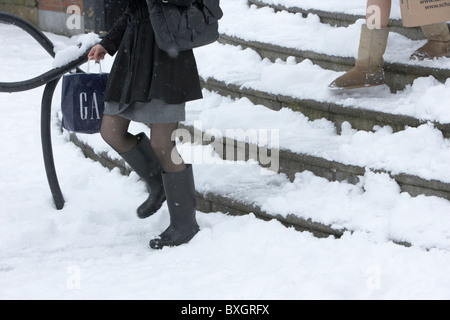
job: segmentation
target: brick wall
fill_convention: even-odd
[[[83,0],[39,0],[38,3],[38,8],[41,10],[46,10],[60,12],[66,12],[68,7],[72,5],[76,5],[80,7],[81,10],[83,10]]]
[[[87,32],[94,32],[102,34],[106,32],[112,26],[128,3],[128,0],[116,0],[103,3],[99,0],[4,0],[0,0],[0,10],[13,13],[21,16],[34,24],[43,31],[55,33],[70,36]],[[73,5],[77,6],[79,10],[67,12],[68,7]],[[87,6],[84,8],[83,3]]]
[[[37,6],[38,0],[0,0],[0,11],[8,12],[19,16],[29,21],[37,26],[38,24],[38,10]]]
[[[39,26],[41,30],[64,35],[72,35],[84,33],[83,0],[38,0],[39,22]],[[74,13],[80,15],[78,16],[79,24],[76,28],[69,28],[67,22]],[[68,7],[73,5],[76,5],[81,10],[78,12],[67,12]]]
[[[80,9],[83,15],[83,0],[0,0],[0,11],[10,12],[23,18],[29,21],[44,31],[48,31],[68,35],[76,34],[84,32],[83,28],[76,30],[68,30],[65,23],[67,19],[72,13],[67,14],[67,8],[72,5],[77,5]]]

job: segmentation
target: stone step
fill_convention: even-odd
[[[339,238],[347,232],[361,231],[366,232],[371,232],[371,230],[366,230],[362,227],[363,230],[352,230],[338,223],[339,227],[318,222],[310,218],[301,217],[296,214],[275,214],[264,209],[262,205],[251,204],[251,201],[244,201],[245,197],[240,197],[234,192],[228,192],[220,193],[212,190],[196,191],[197,203],[197,210],[204,213],[221,212],[230,215],[240,215],[253,214],[258,218],[268,221],[274,219],[280,222],[287,227],[291,227],[299,231],[306,231],[319,238],[330,237]],[[108,152],[99,152],[87,142],[90,139],[85,139],[74,133],[69,133],[69,140],[79,147],[86,157],[98,162],[107,168],[111,169],[119,169],[122,174],[128,175],[130,170],[123,160],[113,156]],[[410,241],[393,236],[389,239],[397,244],[407,246],[412,246]],[[250,186],[240,186],[236,185],[236,189],[260,188],[265,186],[248,185]],[[398,225],[392,227],[391,234],[402,230],[394,230]],[[275,191],[277,187],[275,183]],[[250,175],[255,174],[250,172]]]
[[[287,108],[305,115],[310,121],[324,118],[334,123],[338,132],[344,122],[349,122],[355,130],[372,131],[376,125],[381,127],[390,126],[396,132],[404,131],[406,127],[419,127],[431,121],[421,120],[411,116],[395,114],[363,108],[359,106],[342,105],[337,102],[321,101],[310,99],[303,99],[276,93],[277,89],[273,93],[256,89],[259,85],[258,70],[256,74],[249,77],[248,85],[242,85],[247,82],[241,78],[235,83],[231,80],[218,80],[214,78],[214,72],[203,73],[205,77],[202,81],[202,86],[206,89],[226,97],[249,99],[254,105],[262,105],[269,109],[277,111]],[[284,150],[280,150],[280,172],[285,174],[292,179],[296,172],[311,171],[317,176],[326,178],[330,181],[341,181],[346,180],[352,183],[357,183],[366,170],[365,166],[346,165],[307,154],[297,154]],[[437,196],[446,199],[450,199],[450,184],[437,180],[427,180],[413,175],[393,174],[387,170],[380,170],[390,174],[403,190],[414,196],[421,195]],[[433,122],[434,127],[440,130],[445,138],[450,138],[450,123]],[[232,60],[237,61],[242,51],[229,46],[230,55],[237,53]],[[209,56],[214,56],[214,52],[226,48],[219,44],[216,48],[211,48],[211,52],[208,51]],[[245,68],[238,68],[238,74],[245,74]],[[373,171],[378,171],[373,168],[367,168]],[[216,150],[220,154],[224,154],[220,150]],[[208,54],[202,54],[203,59]],[[249,63],[243,59],[243,64]],[[249,74],[253,70],[248,69]]]
[[[331,12],[314,9],[305,9],[297,6],[291,7],[275,4],[269,4],[261,0],[248,0],[248,5],[254,5],[260,8],[267,7],[274,9],[276,11],[286,11],[292,13],[300,13],[305,17],[309,14],[314,14],[319,16],[321,22],[340,27],[346,27],[354,23],[360,19],[365,19],[365,15],[348,14],[341,12]],[[389,27],[391,31],[401,34],[412,40],[420,40],[425,39],[420,27],[409,28],[403,27],[400,19],[390,19],[389,23]]]
[[[300,50],[293,48],[288,48],[272,44],[255,41],[244,40],[234,36],[230,36],[225,34],[220,34],[219,43],[243,47],[252,49],[258,53],[262,58],[267,58],[273,62],[277,59],[285,60],[289,57],[295,57],[296,61],[300,62],[306,59],[310,60],[314,63],[325,69],[337,71],[347,71],[354,67],[355,63],[355,59],[350,57],[333,56],[311,51]],[[435,68],[413,64],[406,64],[387,62],[386,60],[384,67],[386,79],[386,83],[393,93],[404,89],[407,85],[411,85],[418,77],[424,77],[433,76],[439,81],[443,83],[450,77],[450,69],[443,69]]]
[[[374,126],[391,126],[394,131],[399,131],[404,130],[405,126],[413,127],[417,127],[429,122],[417,119],[413,117],[404,115],[398,115],[360,108],[340,105],[335,103],[301,99],[282,95],[265,92],[251,88],[226,83],[209,77],[207,80],[202,80],[202,84],[204,88],[210,91],[217,92],[224,96],[230,96],[234,98],[241,98],[246,97],[255,104],[260,104],[273,110],[279,110],[282,108],[288,108],[302,113],[312,120],[324,118],[335,123],[337,129],[341,128],[342,123],[346,121],[350,123],[352,127],[358,130],[372,131]],[[433,122],[434,126],[440,130],[446,138],[450,138],[450,123],[444,123]]]
[[[260,155],[277,154],[279,163],[277,173],[283,173],[293,182],[297,172],[310,171],[315,175],[326,179],[330,181],[345,181],[352,184],[356,184],[360,182],[360,177],[364,176],[367,170],[386,173],[398,183],[402,192],[406,192],[413,196],[425,195],[426,196],[435,196],[450,200],[450,183],[444,182],[437,180],[429,180],[410,174],[395,174],[386,170],[382,170],[354,165],[346,164],[305,153],[296,153],[281,147],[276,150],[272,150],[265,146],[259,146],[227,137],[220,138],[220,141],[209,136],[204,132],[200,132],[191,125],[180,125],[180,127],[188,130],[193,138],[190,142],[206,145],[211,144],[218,155],[227,160],[236,160],[247,161],[251,159],[259,162],[262,167],[269,168],[270,164],[265,163],[266,159],[262,161]],[[231,151],[231,156],[226,153]]]
[[[269,214],[259,207],[255,205],[250,204],[213,192],[196,192],[197,200],[197,210],[206,213],[217,212],[221,212],[233,215],[244,215],[252,213],[257,217],[264,220],[270,220],[275,219],[279,221],[287,227],[292,227],[299,231],[306,231],[310,232],[316,237],[322,238],[332,236],[338,238],[342,236],[345,231],[344,229],[336,229],[326,225],[308,219],[304,219],[292,214],[285,217],[280,215],[275,215]],[[106,152],[98,152],[86,142],[81,139],[74,133],[70,133],[69,139],[81,150],[86,157],[98,162],[108,169],[119,169],[123,175],[129,175],[131,171],[122,159],[116,159],[112,157]]]

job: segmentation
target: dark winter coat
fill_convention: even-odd
[[[146,102],[152,99],[162,100],[169,104],[177,104],[202,98],[200,82],[194,54],[191,50],[181,52],[175,57],[171,57],[165,52],[159,49],[155,41],[154,33],[149,19],[148,8],[145,0],[129,0],[128,8],[120,19],[102,40],[100,44],[112,55],[117,54],[111,70],[105,92],[105,101],[121,102],[126,104],[136,101]],[[190,0],[168,0],[172,3],[180,5],[188,3]]]

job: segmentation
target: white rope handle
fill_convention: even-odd
[[[94,63],[99,65],[99,73],[102,74],[102,70],[100,61],[94,61],[96,62]],[[87,71],[87,73],[90,73],[90,61],[92,60],[88,60]]]

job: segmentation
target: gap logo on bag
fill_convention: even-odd
[[[104,110],[104,103],[103,96],[108,76],[108,74],[104,73],[94,74],[96,73],[76,73],[63,76],[61,105],[62,117],[62,126],[69,131],[73,132],[90,134],[100,132],[101,123]]]
[[[91,120],[89,121],[95,120],[99,120],[101,119],[98,101],[96,91],[92,92],[92,98],[90,99],[91,103],[89,107],[88,102],[87,92],[81,92],[80,95],[80,101],[79,105],[80,113],[80,119],[83,120]],[[89,108],[90,110],[90,116],[89,113]],[[103,108],[104,110],[104,104],[103,106],[102,110]]]

